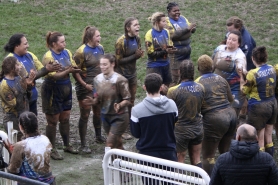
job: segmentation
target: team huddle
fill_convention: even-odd
[[[204,169],[211,176],[215,163],[215,154],[218,148],[220,154],[228,152],[233,139],[239,126],[243,123],[249,124],[256,132],[258,151],[266,152],[273,156],[274,150],[272,139],[272,132],[276,123],[277,111],[277,104],[275,96],[278,91],[276,87],[276,75],[278,71],[278,67],[267,64],[267,52],[264,46],[256,47],[255,41],[244,27],[242,20],[235,16],[227,19],[227,34],[224,40],[214,51],[211,56],[205,55],[200,56],[197,62],[197,67],[200,75],[194,82],[195,67],[190,58],[191,53],[190,36],[196,32],[196,24],[188,21],[180,12],[179,5],[173,2],[167,5],[168,16],[161,12],[156,12],[149,18],[153,26],[145,35],[145,52],[142,47],[139,35],[140,26],[138,19],[131,17],[126,19],[124,23],[124,34],[117,39],[115,46],[115,54],[106,54],[104,48],[100,43],[101,39],[100,32],[96,27],[88,26],[84,29],[81,46],[72,54],[66,47],[65,36],[59,32],[48,32],[46,36],[46,44],[49,49],[44,55],[41,63],[35,54],[27,50],[29,46],[27,39],[24,34],[13,34],[3,49],[10,54],[3,60],[0,78],[0,95],[4,112],[3,124],[6,132],[8,122],[12,120],[14,128],[20,131],[17,138],[18,142],[12,146],[6,146],[12,154],[8,168],[9,172],[51,184],[56,184],[50,169],[50,157],[55,160],[62,160],[63,156],[55,148],[57,124],[63,141],[64,151],[73,154],[83,153],[88,154],[92,152],[86,140],[88,120],[91,110],[93,111],[93,123],[95,131],[95,141],[112,148],[124,149],[122,139],[131,139],[130,133],[138,139],[136,146],[140,153],[161,158],[184,163],[187,150],[190,158],[190,163]],[[80,117],[78,123],[81,146],[76,150],[70,143],[70,116],[72,105],[72,85],[70,74],[74,77],[76,94],[80,110]],[[147,54],[146,75],[143,87],[148,96],[140,103],[134,106],[137,84],[136,61],[140,58]],[[46,137],[38,132],[37,105],[38,94],[35,81],[41,77],[45,77],[41,89],[42,107],[47,123],[45,131]],[[102,137],[101,129],[103,125],[107,138]],[[39,153],[42,157],[36,158]]]

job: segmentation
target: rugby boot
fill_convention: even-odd
[[[104,138],[101,134],[101,128],[95,128],[95,133],[96,137],[95,135],[95,142],[97,143],[101,143],[99,144],[104,143],[106,142],[105,136]]]
[[[63,160],[64,159],[62,155],[60,154],[59,153],[56,148],[54,148],[51,150],[51,154],[50,155],[52,159],[57,160]]]
[[[64,146],[63,150],[65,150],[63,151],[69,153],[74,154],[78,154],[78,150],[74,149],[71,145],[67,146]]]
[[[91,149],[87,146],[80,146],[79,149],[78,149],[80,154],[88,154],[92,153]]]

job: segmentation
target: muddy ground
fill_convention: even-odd
[[[64,160],[59,161],[51,160],[51,164],[53,173],[56,177],[56,181],[58,185],[103,185],[102,159],[104,154],[104,150],[105,144],[98,144],[94,142],[94,138],[95,134],[92,122],[92,113],[91,113],[88,125],[87,140],[88,144],[92,150],[92,154],[82,155],[76,155],[64,153],[62,149],[63,145],[61,137],[57,129],[57,133],[56,146],[64,157]],[[79,110],[78,103],[76,98],[75,91],[73,91],[73,106],[70,119],[70,141],[72,145],[77,149],[80,145],[80,141],[78,129]],[[39,128],[41,133],[45,135],[45,130],[46,122],[45,117],[41,110],[41,97],[39,97],[38,102],[38,112]],[[132,151],[136,152],[135,144],[137,139],[133,139],[128,141],[124,141],[124,146],[126,150]],[[277,140],[274,136],[275,148],[277,153]],[[275,157],[276,163],[278,160],[278,156],[276,152]],[[40,83],[37,83],[38,90],[40,90]],[[0,114],[1,119],[3,114],[1,109]],[[2,124],[2,118],[1,121]]]

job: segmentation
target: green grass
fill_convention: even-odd
[[[161,11],[166,13],[166,7],[169,1],[164,0],[156,1],[115,0],[84,0],[80,1],[72,0],[20,0],[17,4],[6,0],[0,1],[0,13],[1,17],[0,22],[1,29],[0,42],[1,47],[7,43],[10,36],[15,33],[22,33],[26,34],[30,46],[29,50],[36,54],[40,60],[47,49],[45,46],[45,34],[49,31],[59,31],[65,34],[68,48],[74,53],[81,43],[81,39],[83,28],[88,25],[94,25],[100,30],[102,39],[101,43],[104,47],[106,53],[113,53],[115,40],[123,33],[123,23],[126,18],[132,16],[137,17],[140,22],[140,35],[143,39],[147,30],[151,28],[151,23],[146,19],[153,13],[157,11]],[[197,30],[192,37],[192,59],[195,63],[199,56],[203,54],[211,55],[213,50],[224,37],[225,31],[225,20],[231,16],[236,15],[243,19],[247,28],[255,39],[258,45],[263,45],[267,47],[269,55],[269,62],[272,64],[277,63],[278,44],[277,23],[276,15],[277,16],[278,0],[255,0],[251,1],[243,0],[236,0],[232,2],[227,0],[196,0],[186,1],[178,0],[182,14],[192,22],[197,22]],[[137,98],[140,99],[145,96],[141,87],[145,74],[145,68],[146,56],[138,61],[138,77],[140,81],[138,88]],[[1,49],[0,56],[3,59],[6,54]]]

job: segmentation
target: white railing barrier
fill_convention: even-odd
[[[17,142],[17,137],[18,131],[14,129],[13,128],[13,122],[9,121],[10,122],[7,122],[8,137],[8,141],[9,140],[11,144],[13,144]],[[5,149],[7,148],[3,148],[3,154],[4,160],[8,165],[9,163],[10,157],[9,152]],[[18,182],[7,179],[2,179],[2,183],[4,181],[3,185],[17,185],[17,183]],[[5,171],[7,171],[6,169]]]
[[[209,185],[210,178],[206,172],[202,169],[195,166],[171,161],[153,157],[140,154],[123,150],[115,149],[107,150],[106,148],[106,152],[103,161],[104,185],[134,184],[142,184],[142,180],[154,181],[158,181],[162,184],[168,183],[179,184],[188,184]],[[153,166],[144,165],[142,164],[151,163]],[[157,167],[159,164],[160,168]],[[141,161],[139,165],[139,161]]]

